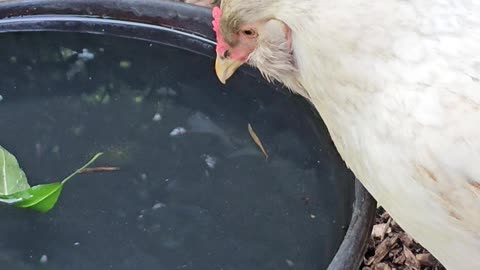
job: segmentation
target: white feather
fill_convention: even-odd
[[[372,1],[368,0],[278,0],[276,15],[293,29],[293,46],[301,85],[307,92],[328,128],[339,152],[349,167],[372,194],[391,214],[403,228],[430,250],[448,269],[471,270],[480,269],[480,0],[419,0],[415,1],[395,0]]]

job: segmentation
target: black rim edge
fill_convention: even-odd
[[[371,229],[375,221],[376,203],[374,199],[357,179],[355,179],[355,198],[351,220],[343,241],[327,270],[337,270],[344,269],[348,270],[353,269],[358,269],[363,259],[364,254],[366,250],[368,238],[370,237]]]
[[[41,15],[70,15],[91,17],[120,20],[150,24],[169,27],[196,34],[212,40],[216,39],[211,28],[211,11],[210,9],[172,1],[150,0],[134,1],[136,0],[5,0],[0,2],[0,18],[8,18]]]

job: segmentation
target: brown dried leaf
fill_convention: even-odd
[[[378,263],[374,266],[374,270],[384,270],[386,266],[389,266],[385,263]]]
[[[397,255],[399,256],[394,257],[393,262],[394,264],[403,265],[405,262],[405,255],[402,251],[401,253]]]
[[[403,265],[405,262],[405,254],[404,254],[402,249],[398,249],[402,252],[399,252],[399,254],[397,254],[396,258],[395,256],[392,262],[395,264]]]
[[[396,229],[400,229],[401,231],[401,229],[398,224],[397,224],[395,220],[393,220],[391,224],[392,227],[399,227]]]
[[[365,265],[369,266],[372,265],[373,261],[375,260],[375,256],[373,256],[369,258],[365,263]]]
[[[372,237],[378,239],[380,239],[383,233],[387,226],[387,223],[383,223],[381,224],[377,224],[373,226],[372,233]]]
[[[253,129],[250,123],[248,123],[248,130],[253,140],[261,150],[267,159],[269,157],[261,141]]]
[[[415,256],[417,260],[420,264],[422,266],[433,266],[437,265],[437,262],[435,258],[429,253],[425,253],[423,254],[418,254]]]
[[[391,270],[391,268],[389,264],[387,263],[378,263],[375,267],[375,269],[373,270]]]
[[[403,245],[404,245],[410,248],[413,244],[414,242],[412,237],[406,233],[402,233],[404,232],[400,233],[399,234],[399,238]]]
[[[381,215],[381,219],[387,221],[390,217],[389,213],[385,212]]]
[[[377,226],[372,231],[372,235],[368,239],[368,250],[363,260],[362,270],[417,270],[421,269],[426,270],[446,270],[432,255],[409,235],[403,231],[401,227],[393,220],[392,220],[388,229],[386,225],[391,216],[382,209],[378,209],[375,220]],[[380,240],[383,228],[387,228],[385,236],[386,240]],[[408,262],[406,256],[409,252],[415,254],[415,260],[412,260],[412,256],[409,255]],[[396,242],[391,243],[391,240],[394,236],[398,237]],[[385,249],[390,249],[385,256]],[[384,248],[380,247],[381,244]],[[404,252],[404,246],[406,247]]]
[[[382,242],[385,236],[385,232],[386,233],[389,228],[390,230],[390,225],[392,221],[392,218],[390,217],[387,222],[385,227],[381,235],[380,239]]]
[[[398,239],[398,236],[395,236],[391,238],[387,238],[381,243],[376,247],[375,254],[373,257],[368,260],[367,265],[375,264],[381,261],[389,252],[391,250]]]
[[[402,248],[400,247],[396,248],[395,248],[390,251],[389,256],[394,257],[398,256],[402,251]]]
[[[413,253],[409,248],[404,245],[403,247],[405,258],[405,264],[413,269],[418,270],[420,270],[420,264]]]

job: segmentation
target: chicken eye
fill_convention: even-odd
[[[253,36],[255,35],[255,31],[251,29],[246,29],[248,30],[244,30],[242,31],[244,35],[249,36]]]
[[[226,50],[223,55],[224,58],[227,58],[231,55],[229,50]]]

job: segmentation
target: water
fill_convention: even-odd
[[[353,198],[353,179],[340,160],[319,120],[300,98],[280,93],[244,74],[237,75],[227,87],[221,86],[214,75],[212,59],[174,48],[142,41],[86,34],[62,33],[12,33],[0,35],[0,144],[16,155],[32,184],[58,181],[84,163],[96,152],[105,151],[104,155],[95,166],[119,166],[121,171],[77,176],[67,184],[55,209],[46,215],[0,205],[0,264],[3,269],[70,269],[155,269],[238,270],[249,269],[325,269],[343,238],[350,217]],[[262,141],[271,158],[267,161],[248,133],[249,122]]]

